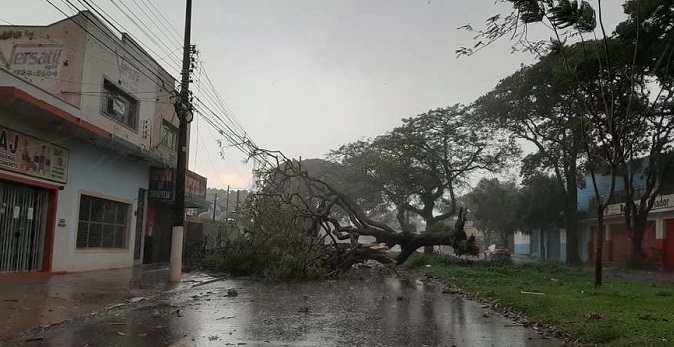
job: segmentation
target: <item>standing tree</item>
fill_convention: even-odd
[[[665,183],[666,176],[672,169],[672,147],[674,124],[674,59],[674,6],[669,1],[657,0],[630,0],[625,3],[624,9],[629,18],[617,26],[615,51],[611,56],[616,56],[617,71],[624,71],[623,75],[630,80],[630,88],[622,95],[620,111],[627,128],[623,136],[624,156],[620,164],[624,188],[625,209],[624,214],[626,226],[632,237],[632,246],[630,264],[632,268],[640,268],[644,267],[643,238],[646,227],[648,214],[652,208]],[[626,57],[623,52],[631,53]]]
[[[563,224],[566,219],[564,215],[566,207],[563,201],[557,198],[563,194],[563,193],[556,177],[540,173],[534,173],[527,176],[523,181],[521,186],[516,214],[521,227],[526,230],[530,230],[537,228],[543,230],[558,227]]]
[[[557,183],[559,195],[564,207],[564,222],[567,238],[567,261],[573,265],[579,265],[581,261],[579,253],[577,207],[577,192],[582,179],[581,160],[583,156],[582,142],[584,137],[580,116],[583,112],[568,85],[559,82],[555,77],[554,71],[559,68],[556,60],[543,58],[537,64],[523,68],[512,75],[500,81],[494,90],[477,100],[474,104],[477,114],[486,121],[511,132],[516,136],[535,145],[536,151],[525,158],[525,167],[530,171],[539,169],[552,172]]]
[[[517,215],[519,203],[519,192],[517,187],[513,181],[502,182],[495,178],[491,179],[483,178],[468,196],[471,212],[478,228],[483,230],[498,233],[501,244],[508,246],[510,237],[520,226],[520,222]]]
[[[371,141],[362,141],[342,146],[331,154],[333,159],[360,172],[362,176],[380,186],[388,200],[395,206],[398,213],[398,219],[404,232],[411,232],[404,217],[406,212],[417,214],[425,221],[427,231],[443,228],[439,222],[457,214],[457,191],[466,181],[470,174],[480,171],[498,171],[519,152],[513,139],[504,136],[501,132],[476,121],[475,117],[462,105],[455,106],[433,110],[415,117],[403,120],[403,125],[384,135],[378,137]],[[447,207],[443,212],[438,213],[440,204]],[[425,252],[433,251],[429,246]]]
[[[483,39],[489,44],[505,36],[516,39],[514,48],[532,51],[541,56],[559,60],[557,78],[575,90],[574,98],[584,111],[580,118],[584,139],[583,143],[597,207],[598,230],[603,230],[603,212],[612,200],[617,178],[622,174],[626,190],[628,210],[640,210],[635,213],[627,211],[625,217],[627,223],[636,226],[632,231],[634,241],[633,250],[638,258],[641,252],[642,219],[649,211],[657,194],[645,194],[639,208],[632,201],[633,187],[629,167],[635,158],[648,154],[659,156],[665,147],[657,143],[668,143],[671,132],[667,126],[656,128],[668,123],[667,112],[655,112],[669,109],[668,96],[672,87],[668,83],[672,51],[671,39],[664,44],[660,41],[671,37],[671,3],[665,0],[629,0],[624,7],[630,19],[619,26],[619,35],[612,37],[607,34],[602,17],[602,0],[597,1],[597,12],[587,1],[555,0],[506,0],[513,4],[513,11],[505,17],[498,15],[488,19],[487,30],[479,31],[477,37]],[[555,37],[546,51],[544,41],[531,42],[528,38],[528,25],[543,22]],[[596,243],[595,286],[601,286],[602,232],[598,232]],[[602,171],[609,172],[611,186],[607,192],[600,191],[595,177]],[[660,91],[651,103],[649,83],[655,79]],[[458,49],[460,54],[471,54],[485,46]],[[642,47],[641,32],[653,40]],[[658,187],[657,174],[655,176],[645,185]],[[653,172],[662,172],[661,167],[652,159]]]

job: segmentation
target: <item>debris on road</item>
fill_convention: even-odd
[[[216,319],[216,320],[231,319],[235,318],[235,316],[225,316],[221,317]]]
[[[537,295],[541,296],[545,295],[545,293],[535,292],[524,291],[520,291],[521,294],[533,295]]]

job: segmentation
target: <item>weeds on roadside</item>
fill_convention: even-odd
[[[469,262],[450,256],[419,256],[410,259],[407,266],[422,269],[426,274],[452,287],[457,287],[482,298],[498,304],[498,308],[526,317],[529,321],[546,325],[583,343],[605,346],[674,346],[674,301],[670,299],[674,294],[674,289],[657,287],[646,284],[630,284],[608,279],[602,289],[594,289],[591,271],[579,268],[569,267],[562,264],[536,263],[517,264],[510,261],[477,261]]]

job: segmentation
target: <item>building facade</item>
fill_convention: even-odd
[[[667,177],[660,195],[655,199],[653,208],[649,212],[642,242],[642,251],[645,257],[643,260],[648,267],[656,269],[674,270],[674,191],[671,187],[674,179]],[[624,195],[624,187],[622,179],[617,179],[614,197],[611,204],[604,210],[604,218],[605,228],[602,232],[603,249],[602,254],[604,262],[618,266],[623,266],[627,264],[632,254],[632,236],[626,227],[624,213],[625,202]],[[581,222],[581,228],[587,241],[584,245],[588,260],[594,260],[597,227],[594,197],[594,192],[590,188],[579,191],[579,209],[589,217]],[[609,177],[599,177],[598,181],[602,194],[607,194],[609,187]],[[644,175],[636,174],[634,176],[637,195],[640,186],[645,186]],[[648,159],[642,159],[645,163]]]
[[[515,232],[514,237],[514,253],[520,255],[524,255],[538,258],[544,261],[561,262],[566,262],[566,230],[562,228],[556,228],[540,229],[532,229],[529,233],[524,233],[520,231]]]
[[[674,271],[674,178],[670,174],[662,183],[662,191],[655,199],[653,208],[649,212],[642,242],[643,261],[650,268]],[[632,236],[626,227],[624,214],[625,202],[625,189],[622,177],[618,177],[611,202],[604,211],[604,228],[601,232],[603,262],[610,266],[623,267],[627,265],[632,253]],[[519,254],[529,255],[552,261],[566,261],[566,232],[560,228],[553,228],[549,230],[532,230],[527,236],[521,233],[515,234],[515,251]],[[594,189],[591,184],[591,177],[584,177],[586,184],[584,188],[578,190],[578,213],[581,217],[578,228],[579,252],[581,260],[585,262],[594,261],[595,257],[597,234],[597,224]],[[597,186],[602,196],[607,194],[611,185],[609,176],[597,176]],[[633,182],[637,196],[641,187],[645,186],[645,175],[635,171]],[[648,164],[648,158],[642,158],[632,164],[632,170],[643,170]]]
[[[142,262],[148,227],[148,208],[154,198],[148,195],[153,168],[175,168],[178,119],[173,108],[176,80],[127,35],[117,36],[92,14],[85,11],[65,20],[44,26],[0,26],[0,273],[79,271],[125,267]]]

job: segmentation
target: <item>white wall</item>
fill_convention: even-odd
[[[57,211],[57,221],[64,218],[66,222],[66,227],[56,227],[54,245],[53,271],[79,271],[111,268],[128,267],[133,265],[134,234],[136,219],[134,211],[137,207],[138,188],[147,188],[149,180],[149,166],[141,162],[130,160],[121,154],[90,145],[85,145],[77,141],[70,141],[64,145],[70,149],[70,164],[68,182],[63,191],[60,190]],[[127,248],[122,250],[76,250],[77,225],[79,210],[79,200],[82,193],[127,203],[133,205],[127,235]]]
[[[168,164],[175,162],[175,152],[167,150],[160,146],[162,122],[166,120],[177,127],[179,123],[169,95],[175,89],[175,80],[144,52],[138,46],[128,35],[121,38],[106,29],[104,25],[88,14],[82,14],[90,17],[91,21],[87,23],[88,33],[84,44],[85,51],[82,78],[83,92],[91,92],[91,94],[82,96],[81,111],[83,117],[93,124],[143,149],[148,150],[159,156]],[[105,78],[139,101],[139,107],[137,115],[137,129],[130,129],[101,114],[101,94]],[[146,123],[149,127],[149,133],[143,134],[143,128]]]
[[[65,101],[71,106],[67,111],[74,116],[109,132],[144,151],[150,151],[168,165],[175,166],[176,152],[159,146],[163,119],[178,126],[178,119],[175,115],[170,95],[175,88],[176,81],[128,36],[121,37],[107,28],[105,24],[88,12],[84,12],[71,18],[41,27],[0,26],[0,33],[9,38],[0,40],[0,53],[8,60],[14,48],[19,47],[24,51],[39,54],[52,52],[54,64],[20,64],[8,65],[8,72],[50,93],[52,97]],[[101,114],[101,93],[105,77],[139,101],[137,129],[132,130]],[[30,74],[47,74],[47,77],[29,77],[24,73],[29,70]],[[149,127],[148,133],[142,132],[145,124]],[[4,68],[5,62],[0,58],[0,65]],[[77,25],[74,21],[85,27],[86,31]]]
[[[85,32],[73,20],[67,19],[45,26],[0,26],[0,33],[4,37],[0,42],[0,51],[7,61],[2,64],[8,71],[37,86],[75,107],[79,109],[80,103],[82,65]],[[34,59],[21,59],[26,53],[30,53]],[[76,112],[75,116],[79,116]]]
[[[531,254],[530,235],[524,234],[520,231],[514,232],[514,250],[513,250],[515,254],[521,254],[526,255]]]
[[[136,219],[132,211],[127,236],[127,248],[122,250],[101,250],[89,251],[76,249],[76,242],[79,207],[79,196],[82,191],[98,196],[130,203],[134,212],[137,206],[138,188],[148,188],[149,178],[149,167],[147,163],[130,159],[122,153],[99,147],[88,141],[69,137],[52,128],[29,123],[16,114],[0,113],[0,123],[17,131],[66,147],[69,151],[68,181],[63,190],[58,191],[58,202],[56,214],[56,222],[62,218],[66,223],[65,227],[55,226],[52,271],[81,271],[133,266],[133,246]],[[26,176],[21,176],[31,180],[41,180]]]

